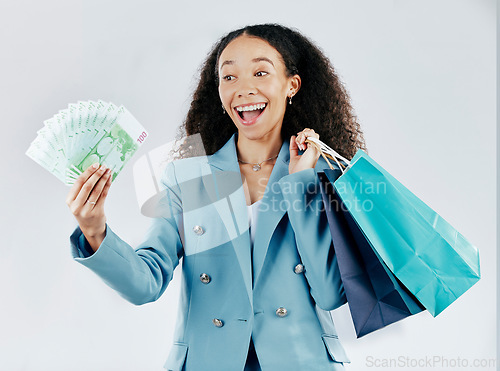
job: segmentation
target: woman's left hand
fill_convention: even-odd
[[[289,174],[295,173],[302,170],[315,167],[319,157],[320,153],[315,147],[305,142],[306,138],[311,136],[319,139],[319,135],[315,133],[313,129],[306,128],[297,134],[297,136],[293,135],[290,140],[290,145],[289,149],[290,155],[289,170]],[[302,155],[299,155],[299,150],[306,150]]]

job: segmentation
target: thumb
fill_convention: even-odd
[[[299,157],[299,150],[298,146],[296,142],[296,136],[294,135],[292,135],[290,140],[290,144],[289,148],[290,156],[291,159],[296,158],[298,155]]]

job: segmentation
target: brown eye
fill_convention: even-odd
[[[267,75],[268,73],[264,71],[260,71],[256,73],[255,76],[260,77]]]

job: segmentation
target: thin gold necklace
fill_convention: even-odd
[[[259,163],[253,163],[242,161],[242,160],[238,158],[238,160],[240,163],[253,165],[252,169],[253,171],[257,171],[261,170],[261,164],[265,162],[273,159],[278,157],[278,155],[271,157]]]

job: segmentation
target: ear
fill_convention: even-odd
[[[297,74],[290,77],[289,84],[290,85],[289,92],[289,96],[293,96],[297,94],[297,93],[300,89],[301,85],[301,79],[299,75]]]

